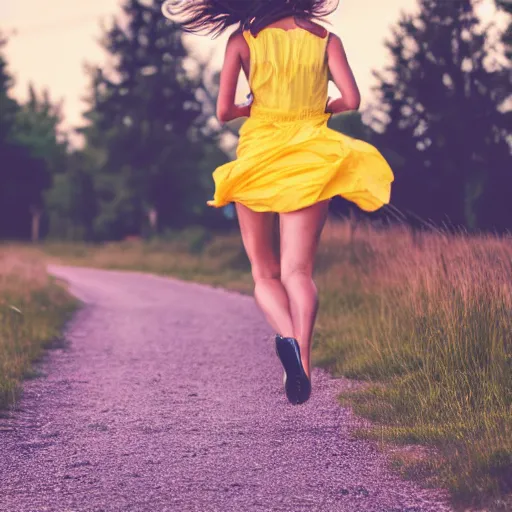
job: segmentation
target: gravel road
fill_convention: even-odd
[[[25,394],[11,417],[0,419],[0,512],[130,512],[243,512],[338,512],[451,512],[442,490],[426,490],[403,480],[389,470],[386,458],[372,443],[354,439],[350,432],[361,421],[336,403],[336,394],[352,384],[348,379],[333,380],[322,371],[314,370],[312,399],[303,406],[289,406],[282,388],[282,370],[275,354],[271,333],[251,298],[225,291],[151,275],[51,266],[49,271],[69,282],[71,291],[85,303],[67,329],[65,346],[52,351],[41,366],[42,377],[24,383]]]

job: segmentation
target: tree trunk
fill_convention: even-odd
[[[148,218],[151,231],[152,234],[156,234],[158,227],[158,214],[157,209],[153,207],[148,210]]]
[[[31,210],[32,217],[31,228],[31,239],[33,243],[39,242],[40,234],[40,222],[42,214],[42,210],[37,207],[32,207]]]

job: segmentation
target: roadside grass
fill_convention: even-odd
[[[64,288],[47,275],[43,261],[26,250],[18,250],[0,245],[0,410],[14,404],[20,390],[20,381],[24,378],[29,378],[35,375],[32,363],[41,357],[44,349],[50,347],[59,337],[64,324],[76,307],[76,301],[70,297]]]
[[[395,454],[395,465],[407,476],[420,475],[424,481],[449,488],[457,502],[479,506],[512,493],[512,239],[501,239],[490,236],[469,237],[461,235],[425,234],[418,238],[403,229],[380,232],[363,228],[350,244],[333,242],[350,239],[347,226],[339,226],[328,234],[329,242],[323,246],[327,253],[327,270],[319,273],[319,284],[323,291],[323,307],[315,349],[316,363],[329,367],[334,374],[367,381],[370,385],[340,397],[342,403],[351,405],[356,413],[375,422],[373,427],[359,431],[359,435],[385,442],[422,445],[435,448],[435,455],[428,450],[425,457],[412,457],[406,452]]]

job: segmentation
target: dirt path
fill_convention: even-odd
[[[155,276],[77,268],[51,267],[52,273],[69,281],[73,292],[86,304],[67,329],[68,347],[53,351],[42,367],[45,377],[26,382],[24,397],[12,418],[0,420],[0,512],[138,511],[143,512],[250,512],[255,511],[438,512],[449,511],[441,491],[425,491],[388,471],[385,458],[369,443],[351,438],[350,431],[356,419],[336,402],[336,393],[350,382],[331,379],[324,373],[315,370],[312,399],[300,408],[288,405],[282,389],[282,374],[268,330],[251,298]]]

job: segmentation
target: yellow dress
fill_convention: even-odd
[[[386,161],[376,148],[369,144],[344,135],[326,126],[331,114],[325,113],[328,84],[328,67],[325,56],[328,37],[321,38],[302,28],[287,30],[268,26],[254,38],[248,30],[243,33],[250,50],[250,70],[249,83],[254,99],[249,117],[242,126],[235,160],[217,168],[213,174],[216,189],[214,199],[207,202],[210,206],[221,207],[233,202],[238,202],[255,211],[290,212],[339,195],[368,211],[375,211],[389,202],[393,174]]]

